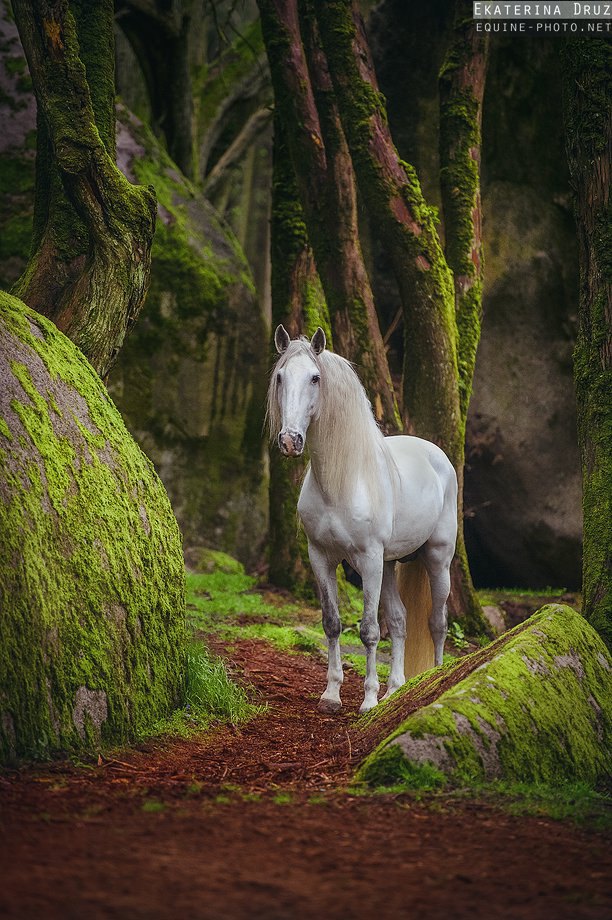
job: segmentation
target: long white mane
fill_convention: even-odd
[[[335,502],[349,501],[359,479],[366,483],[374,500],[379,501],[383,487],[380,475],[381,451],[388,464],[393,464],[384,442],[384,437],[377,425],[366,393],[350,362],[326,349],[316,356],[306,338],[291,342],[273,369],[268,396],[267,417],[272,438],[278,433],[281,423],[278,396],[277,372],[288,364],[296,355],[307,353],[317,366],[320,376],[321,394],[318,413],[311,423],[307,437],[307,442],[320,488]]]

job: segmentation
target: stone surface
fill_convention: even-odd
[[[467,784],[495,780],[557,784],[580,781],[592,784],[609,777],[612,749],[612,684],[610,680],[611,658],[602,640],[580,615],[565,605],[547,605],[514,632],[499,651],[432,702],[410,715],[362,764],[356,778],[374,786],[437,781]],[[458,667],[466,667],[466,658]]]

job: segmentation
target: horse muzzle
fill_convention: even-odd
[[[286,456],[296,457],[302,455],[304,448],[304,438],[299,432],[289,429],[280,432],[278,439],[279,447],[282,453]]]

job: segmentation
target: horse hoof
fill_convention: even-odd
[[[364,701],[360,707],[359,712],[360,714],[364,714],[372,710],[378,703],[378,701],[371,703]]]
[[[321,699],[318,704],[317,708],[319,712],[329,715],[336,714],[340,712],[342,707],[341,702],[333,700],[325,699]]]

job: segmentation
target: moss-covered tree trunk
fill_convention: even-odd
[[[445,234],[445,256],[453,275],[457,344],[461,450],[456,466],[459,484],[458,499],[459,521],[463,520],[463,491],[466,423],[481,327],[483,278],[482,214],[480,188],[481,139],[482,109],[487,66],[489,40],[487,34],[477,32],[474,26],[471,3],[458,0],[452,37],[440,75],[440,174]],[[466,613],[469,619],[478,619],[480,607],[472,582],[464,540],[463,527],[459,527],[456,556],[451,570],[452,588],[450,605],[452,614]]]
[[[328,312],[309,241],[286,136],[281,119],[276,114],[274,128],[272,208],[271,223],[272,277],[271,284],[273,330],[281,322],[293,338],[301,334],[312,335],[319,324],[323,326],[331,340]],[[289,589],[299,594],[312,594],[313,584],[305,534],[298,526],[296,507],[306,463],[304,458],[289,460],[282,457],[274,443],[270,455],[270,490],[269,579],[272,583]]]
[[[319,41],[316,25],[309,3],[301,4],[301,26],[297,0],[258,0],[278,114],[287,133],[289,147],[311,242],[328,304],[336,349],[356,364],[379,421],[391,430],[397,430],[399,418],[384,346],[359,239],[354,173],[325,60]]]
[[[359,7],[350,0],[315,0],[317,17],[344,128],[361,192],[391,259],[405,313],[404,407],[412,430],[441,444],[454,461],[459,456],[458,431],[459,409],[453,285],[436,230],[433,213],[424,200],[414,169],[400,160],[389,130],[383,98],[379,92]]]
[[[27,304],[48,317],[75,342],[101,376],[106,376],[143,303],[148,283],[156,204],[153,189],[132,186],[115,166],[114,105],[113,2],[105,0],[93,5],[80,1],[13,0],[13,8],[38,103],[38,145],[34,240],[30,263],[13,289]]]
[[[362,18],[357,3],[350,0],[313,0],[345,132],[356,172],[359,188],[388,252],[398,284],[404,312],[404,359],[403,392],[407,426],[415,433],[439,444],[452,460],[462,486],[464,456],[465,420],[459,388],[459,346],[453,274],[442,249],[433,211],[426,203],[414,168],[400,159],[389,130],[384,99],[379,91]],[[461,503],[458,510],[460,527],[450,614],[465,616],[469,629],[483,629],[482,612],[471,581],[463,539]]]
[[[612,153],[612,47],[608,41],[594,38],[576,38],[568,41],[563,51],[565,81],[564,92],[567,152],[575,193],[575,205],[579,239],[580,279],[579,330],[574,357],[574,367],[578,416],[579,441],[582,460],[584,529],[583,572],[584,614],[612,648],[612,206],[610,196]]]

